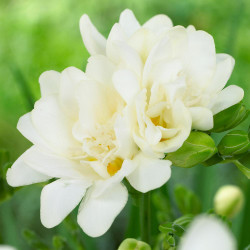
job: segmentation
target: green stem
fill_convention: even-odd
[[[150,238],[151,220],[151,205],[150,196],[150,192],[148,192],[146,193],[141,195],[140,200],[140,226],[141,240],[149,244],[150,244]]]

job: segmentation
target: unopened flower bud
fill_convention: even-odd
[[[214,199],[214,208],[217,214],[229,217],[230,218],[234,217],[241,209],[243,205],[244,201],[244,197],[242,192],[240,188],[236,186],[232,185],[228,185],[221,187],[216,193]]]
[[[135,240],[137,239],[127,238],[129,239],[125,239],[121,244],[118,249],[119,250],[151,250],[151,247],[146,243],[141,241]]]
[[[191,132],[189,136],[185,142],[183,144],[177,151],[167,154],[166,158],[164,159],[170,160],[173,164],[174,166],[179,167],[187,168],[192,167],[203,162],[207,160],[214,155],[217,151],[217,149],[213,140],[210,136],[205,133],[201,132]]]
[[[224,136],[220,142],[218,146],[218,151],[219,149],[220,154],[225,155],[235,155],[244,153],[249,149],[250,145],[250,141],[247,132],[239,130],[233,130],[235,131],[231,131]]]

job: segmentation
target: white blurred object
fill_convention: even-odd
[[[223,224],[223,222],[216,218],[208,215],[203,215],[196,218],[191,224],[181,241],[178,250],[236,250],[236,241],[233,235],[229,230],[226,225]]]
[[[0,250],[17,250],[17,249],[11,246],[5,245],[0,245]]]

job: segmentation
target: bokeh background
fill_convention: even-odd
[[[30,146],[29,142],[15,129],[19,117],[32,109],[34,103],[40,96],[38,80],[40,73],[51,69],[60,71],[69,66],[74,66],[84,70],[88,58],[88,54],[82,42],[79,30],[79,20],[82,14],[87,13],[101,32],[107,36],[114,22],[118,20],[120,12],[126,8],[132,9],[140,22],[143,23],[153,15],[161,13],[167,14],[173,21],[175,25],[181,25],[185,26],[192,24],[197,28],[208,32],[214,37],[217,53],[230,53],[237,61],[229,84],[236,84],[244,88],[245,92],[244,103],[250,108],[250,0],[244,0],[231,1],[227,0],[131,0],[39,0],[0,0],[0,144],[0,149],[8,149],[12,162]],[[250,187],[249,182],[232,164],[207,168],[199,166],[192,169],[183,169],[173,168],[173,174],[168,186],[164,188],[171,200],[175,184],[181,184],[193,190],[202,199],[202,210],[206,211],[213,206],[213,197],[217,189],[224,184],[234,184],[240,186],[244,192],[245,198],[245,207],[233,220],[232,230],[238,241],[239,249],[243,249],[250,241]],[[0,204],[0,244],[10,244],[21,250],[35,249],[29,246],[23,236],[23,229],[29,229],[33,231],[46,242],[51,242],[53,235],[63,235],[71,245],[70,232],[70,223],[67,221],[53,229],[46,229],[40,224],[39,211],[40,202],[39,198],[42,185],[34,185],[20,189],[12,198]],[[138,221],[135,211],[132,222],[128,222],[129,213],[135,209],[130,201],[122,213],[116,220],[110,231],[105,235],[97,239],[92,239],[80,232],[80,236],[84,239],[85,248],[90,250],[101,249],[114,250],[124,236],[136,236],[138,232]],[[247,129],[249,120],[242,123],[241,128]],[[76,218],[76,210],[71,219]],[[220,140],[215,134],[215,141]],[[173,212],[178,214],[177,210]]]

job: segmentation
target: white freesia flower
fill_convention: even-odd
[[[158,81],[157,75],[152,83],[147,85],[143,83],[150,52],[153,48],[162,38],[165,32],[172,28],[172,22],[168,17],[161,15],[154,17],[141,27],[130,10],[125,10],[120,17],[120,22],[114,25],[108,37],[107,41],[99,34],[86,15],[81,18],[80,27],[85,45],[92,55],[89,60],[86,70],[86,74],[90,77],[105,83],[112,81],[114,87],[123,99],[127,106],[123,110],[120,122],[121,126],[125,127],[129,125],[129,132],[137,145],[145,154],[154,158],[163,158],[165,153],[172,152],[178,149],[189,136],[191,129],[191,115],[181,99],[175,98],[176,88],[167,86]],[[131,184],[136,188],[138,182],[135,181],[134,175],[127,177]],[[174,73],[169,72],[170,75]]]
[[[178,250],[236,250],[236,242],[234,236],[223,222],[216,218],[208,215],[203,215],[198,217],[193,221],[181,240]]]
[[[87,15],[83,15],[80,22],[80,27],[84,43],[92,57],[92,65],[97,55],[104,55],[116,68],[113,77],[114,86],[127,103],[133,102],[136,110],[138,127],[134,126],[134,139],[143,151],[149,151],[149,147],[155,152],[168,152],[176,150],[190,133],[188,112],[192,118],[192,128],[202,130],[210,130],[213,126],[213,115],[237,103],[243,98],[244,92],[240,87],[233,85],[224,88],[230,76],[234,66],[234,59],[226,54],[216,54],[214,42],[212,36],[203,31],[196,31],[192,25],[187,28],[172,25],[172,21],[166,15],[156,15],[141,26],[131,10],[126,10],[121,13],[119,22],[113,26],[107,40],[95,28]],[[101,67],[105,68],[104,61]],[[90,65],[93,69],[97,67]],[[91,69],[92,74],[96,73]]]
[[[125,103],[113,86],[112,81],[105,80],[105,84],[75,68],[66,68],[62,73],[51,71],[44,72],[39,79],[42,97],[37,101],[33,110],[19,119],[18,126],[20,132],[35,145],[26,151],[13,165],[7,172],[7,181],[12,186],[19,186],[46,181],[53,178],[57,179],[43,188],[41,195],[41,220],[44,226],[50,228],[57,225],[81,202],[78,215],[78,222],[84,232],[91,236],[96,237],[105,233],[111,225],[113,221],[126,204],[128,196],[127,190],[121,182],[124,177],[131,176],[131,180],[139,191],[145,192],[160,187],[170,178],[170,161],[164,161],[144,154],[138,150],[130,135],[128,127],[123,124],[121,114]]]

